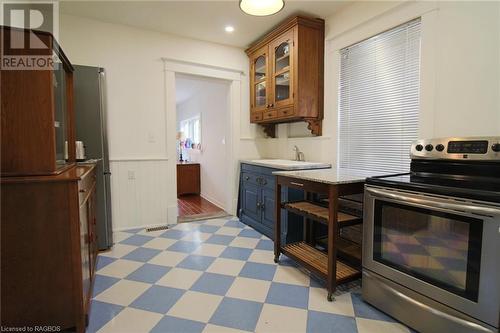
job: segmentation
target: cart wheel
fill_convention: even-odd
[[[328,293],[327,299],[330,303],[331,302],[334,300],[333,294],[332,296],[332,293]]]

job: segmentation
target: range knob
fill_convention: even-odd
[[[440,144],[439,143],[436,147],[436,150],[440,152],[442,152],[444,149],[445,148],[444,145]]]
[[[424,147],[420,144],[417,144],[415,147],[416,150],[418,151],[422,151]]]
[[[432,151],[434,147],[433,146],[432,144],[428,144],[425,146],[425,150],[430,152],[431,151]]]
[[[500,143],[496,143],[492,145],[491,148],[494,152],[500,152]]]

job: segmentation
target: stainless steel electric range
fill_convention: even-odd
[[[500,137],[475,137],[420,140],[411,145],[411,166],[409,174],[369,178],[366,182],[364,206],[363,263],[362,294],[366,301],[420,332],[451,332],[456,333],[487,332],[498,332],[500,312]]]

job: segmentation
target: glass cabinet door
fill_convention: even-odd
[[[66,73],[63,67],[62,63],[55,63],[53,73],[54,97],[54,124],[56,144],[56,166],[65,165],[67,157],[67,132],[66,115],[67,111],[66,102],[67,104],[66,95]]]
[[[258,111],[267,108],[268,103],[267,102],[268,98],[267,89],[268,88],[267,83],[268,79],[267,66],[267,55],[265,52],[261,52],[253,58],[251,79],[252,83],[252,111]]]
[[[273,86],[275,106],[290,104],[292,101],[293,92],[292,77],[292,53],[293,43],[292,39],[293,35],[289,33],[282,37],[283,38],[276,41],[273,45]]]

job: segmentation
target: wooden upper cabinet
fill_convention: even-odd
[[[270,78],[269,71],[269,61],[268,48],[264,47],[255,52],[250,58],[251,70],[252,75],[250,79],[251,83],[251,111],[256,112],[263,111],[268,107],[270,99],[268,95],[268,90]]]
[[[292,17],[278,26],[248,49],[246,51],[250,61],[250,122],[262,125],[267,135],[271,137],[275,137],[275,125],[279,123],[306,121],[311,132],[316,135],[321,135],[323,114],[323,81],[324,59],[324,21],[320,19],[313,19],[302,17]]]
[[[0,61],[4,61],[4,57],[40,56],[54,59],[54,66],[50,68],[44,68],[36,70],[26,70],[26,68],[17,68],[2,69],[1,79],[1,176],[44,175],[58,174],[74,165],[75,159],[75,140],[73,106],[73,86],[72,77],[73,67],[52,35],[45,32],[27,30],[2,26],[1,31],[1,42],[5,51],[11,39],[28,40],[34,33],[48,48],[35,51],[29,48],[10,49],[0,55]]]

